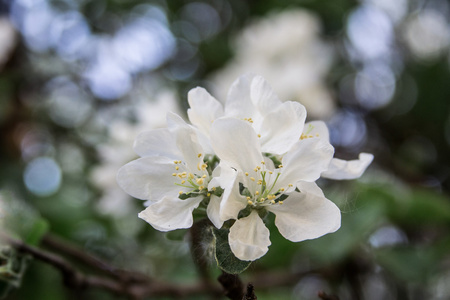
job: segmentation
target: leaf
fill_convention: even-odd
[[[39,244],[40,241],[44,234],[48,231],[49,227],[49,226],[48,222],[44,219],[37,219],[34,224],[29,230],[24,240],[25,243],[35,246]]]
[[[0,298],[6,297],[12,288],[16,288],[20,287],[22,280],[24,274],[26,269],[28,260],[31,259],[29,255],[19,253],[13,248],[9,246],[1,246],[0,249]]]
[[[228,238],[229,229],[219,229],[213,228],[212,233],[213,231],[215,246],[215,257],[218,267],[224,271],[230,274],[237,274],[241,273],[247,269],[250,265],[252,261],[243,261],[239,259],[233,254],[229,245]]]

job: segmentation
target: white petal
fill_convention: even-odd
[[[285,154],[299,139],[303,129],[306,117],[306,111],[303,105],[297,102],[293,102],[289,101],[282,104],[277,107],[272,107],[269,114],[267,114],[262,124],[260,131],[261,137],[262,151],[264,152],[276,154]]]
[[[337,158],[332,159],[328,169],[324,172],[323,172],[321,176],[327,178],[338,180],[349,179],[355,179],[360,177],[373,160],[374,156],[368,153],[360,153],[358,160],[344,161],[346,160],[336,159]]]
[[[187,164],[189,172],[195,172],[199,171],[199,165],[203,164],[204,151],[200,144],[195,130],[191,127],[187,126],[182,126],[184,127],[179,127],[173,130],[175,137],[176,142],[176,146],[180,151],[182,155],[182,160]]]
[[[195,128],[193,128],[197,134],[198,142],[202,149],[205,154],[215,154],[213,149],[212,148],[210,139],[209,134],[207,135],[199,130],[198,130]]]
[[[321,188],[314,182],[298,181],[300,182],[297,182],[296,186],[302,193],[306,193],[315,195],[319,197],[325,197],[323,192]]]
[[[133,146],[134,150],[138,155],[142,157],[149,156],[163,156],[171,158],[174,160],[177,160],[181,158],[181,153],[178,149],[176,145],[175,136],[166,128],[162,129],[157,129],[143,132],[138,135],[135,141]]]
[[[166,115],[167,128],[168,126],[169,130],[176,129],[176,128],[188,126],[188,124],[178,115],[172,112],[168,112]]]
[[[281,175],[277,184],[277,187],[281,187],[290,184],[296,184],[297,181],[309,181],[311,182],[317,180],[322,172],[327,169],[334,152],[334,148],[328,143],[323,140],[316,138],[302,140],[297,142],[282,159],[283,168],[281,170]]]
[[[192,124],[198,128],[208,136],[211,123],[216,119],[223,116],[223,110],[222,105],[203,88],[198,87],[189,91],[188,96],[188,100],[190,107],[188,110],[188,117]]]
[[[214,225],[215,226],[219,229],[222,227],[224,221],[221,220],[219,215],[220,209],[220,202],[221,204],[220,198],[215,195],[211,195],[209,205],[208,203],[207,209],[207,213],[208,217]]]
[[[283,204],[272,205],[269,210],[276,214],[275,224],[283,236],[287,239],[294,242],[317,238],[326,234],[336,231],[340,226],[341,217],[339,208],[332,202],[324,197],[320,197],[311,193],[302,193],[292,192]]]
[[[253,104],[251,100],[251,83],[254,77],[254,74],[245,74],[238,78],[231,86],[228,93],[227,100],[225,106],[225,115],[230,117],[241,118],[252,118],[256,111],[256,109]]]
[[[252,211],[250,215],[244,218],[237,220],[230,229],[229,238],[230,247],[235,256],[240,259],[246,261],[253,261],[263,256],[268,251],[268,247],[271,243],[269,237],[270,233],[256,211]]]
[[[172,176],[172,173],[176,172],[173,161],[169,158],[161,157],[144,157],[131,162],[120,168],[117,174],[117,181],[120,187],[127,193],[136,198],[146,200],[158,200],[165,196],[171,196],[176,197],[181,190],[188,190],[174,184],[178,178]]]
[[[169,231],[177,229],[188,228],[192,226],[193,220],[192,211],[199,205],[203,198],[204,197],[196,197],[183,200],[177,198],[165,197],[163,199],[149,206],[143,211],[138,214],[139,218],[143,219],[159,231]]]
[[[322,121],[313,121],[305,124],[303,131],[304,136],[317,137],[326,141],[327,142],[329,142],[329,133],[327,125]]]
[[[225,160],[233,167],[239,170],[248,171],[253,170],[255,167],[260,165],[262,160],[263,160],[257,135],[251,126],[246,121],[230,118],[224,118],[215,121],[211,127],[211,144],[216,154],[221,160]]]
[[[261,113],[264,116],[269,113],[280,105],[283,104],[282,103],[274,92],[272,88],[262,76],[255,76],[251,83],[251,98],[254,105]]]
[[[246,197],[240,194],[239,189],[239,182],[242,182],[242,174],[236,171],[230,167],[222,167],[221,174],[219,179],[220,185],[224,190],[221,201],[220,206],[220,220],[225,221],[231,219],[237,219],[239,212],[247,206],[247,202]]]

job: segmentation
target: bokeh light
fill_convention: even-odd
[[[49,196],[57,191],[61,183],[62,177],[60,168],[56,161],[51,158],[47,157],[38,157],[29,162],[24,172],[23,178],[26,186],[29,191],[38,196]]]

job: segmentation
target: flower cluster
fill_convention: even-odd
[[[275,224],[280,232],[286,239],[296,242],[316,238],[340,228],[340,211],[334,203],[327,199],[315,182],[320,176],[335,179],[350,179],[360,177],[374,157],[370,154],[362,153],[357,161],[345,161],[333,158],[334,150],[330,143],[327,127],[322,121],[306,123],[306,109],[298,102],[281,102],[262,76],[244,75],[234,82],[229,91],[227,101],[224,106],[202,88],[195,88],[188,93],[190,125],[176,114],[171,113],[167,115],[168,128],[153,130],[141,133],[134,142],[134,150],[141,157],[120,168],[117,177],[119,185],[128,193],[134,197],[145,200],[146,209],[138,215],[160,232],[192,227],[194,210],[205,213],[215,227],[229,229],[228,239],[231,250],[237,258],[247,261],[258,259],[266,253],[270,244],[269,231],[262,220],[270,213],[276,214]]]

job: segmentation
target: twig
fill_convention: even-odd
[[[32,255],[36,259],[48,263],[60,271],[63,277],[63,281],[67,287],[78,290],[83,290],[87,288],[98,288],[110,291],[115,294],[119,294],[131,297],[133,299],[142,299],[146,297],[164,296],[181,297],[200,295],[208,293],[212,293],[212,288],[216,296],[222,294],[222,290],[217,287],[207,287],[203,284],[187,286],[180,286],[162,282],[157,282],[149,278],[143,281],[144,275],[140,275],[141,280],[137,282],[130,282],[126,283],[116,280],[102,277],[85,275],[77,270],[67,261],[59,256],[28,245],[18,240],[3,235],[2,237],[8,244],[17,249],[17,251]]]
[[[54,250],[76,259],[88,266],[106,273],[111,278],[100,276],[94,276],[82,273],[67,260],[61,256],[26,244],[19,240],[14,239],[0,232],[0,238],[19,251],[30,254],[36,259],[49,264],[61,272],[64,284],[70,288],[80,291],[90,288],[99,288],[117,294],[127,296],[133,299],[142,299],[147,297],[168,296],[178,298],[201,295],[210,295],[216,299],[225,294],[228,298],[237,300],[250,299],[254,287],[259,290],[265,290],[280,286],[288,286],[294,284],[301,278],[313,273],[321,273],[321,270],[312,270],[300,273],[272,272],[266,272],[253,275],[251,279],[252,286],[247,285],[247,294],[244,293],[244,285],[237,275],[225,273],[218,277],[223,289],[211,282],[203,281],[197,284],[186,286],[181,286],[159,281],[142,273],[118,269],[95,257],[83,252],[77,247],[65,243],[59,238],[48,236],[44,239],[44,245]],[[335,300],[339,298],[323,298],[326,299]]]
[[[219,277],[218,280],[221,284],[225,290],[225,296],[232,300],[242,300],[244,296],[244,288],[243,284],[238,275],[230,274],[222,271],[222,273]]]
[[[257,297],[254,292],[254,288],[253,284],[249,283],[247,286],[247,291],[243,299],[244,300],[257,300]]]
[[[46,234],[41,241],[41,244],[45,247],[49,249],[59,253],[64,254],[72,258],[85,265],[100,271],[106,274],[118,278],[122,282],[148,282],[150,278],[140,273],[122,270],[114,267],[95,256],[89,254],[84,251],[77,246],[66,241],[54,235],[50,234]]]

